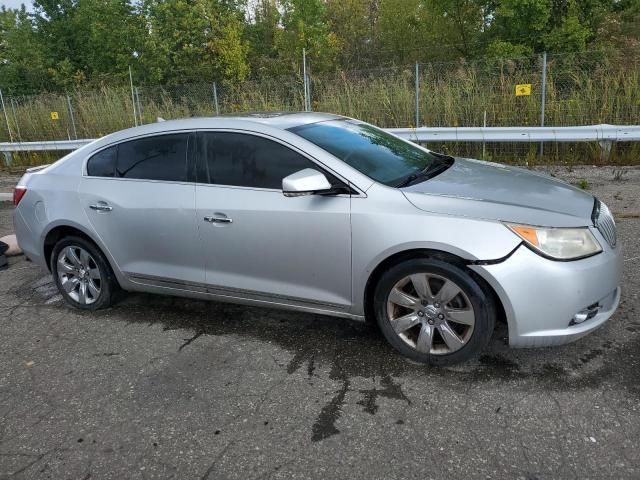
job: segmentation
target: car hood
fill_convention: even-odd
[[[423,182],[403,188],[402,191],[410,202],[418,208],[429,212],[544,226],[561,227],[586,226],[592,223],[590,219],[594,204],[593,196],[564,182],[543,174],[520,168],[476,160],[456,158],[452,166],[439,175]]]

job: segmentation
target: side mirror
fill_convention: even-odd
[[[307,168],[289,175],[282,180],[282,186],[283,194],[288,197],[308,195],[330,191],[332,187],[324,174],[314,169]]]

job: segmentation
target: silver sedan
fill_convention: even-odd
[[[70,154],[54,164],[29,170],[16,186],[14,223],[20,246],[31,260],[51,271],[65,300],[76,308],[92,310],[110,306],[117,290],[152,292],[282,308],[376,322],[391,345],[413,360],[434,364],[452,364],[474,357],[488,344],[496,321],[506,321],[511,346],[543,346],[570,342],[598,328],[612,315],[619,303],[621,258],[613,217],[604,204],[591,195],[555,179],[523,169],[438,154],[355,119],[326,114],[302,113],[254,115],[180,120],[147,125],[108,135]]]

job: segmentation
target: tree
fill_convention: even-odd
[[[500,44],[494,43],[493,50],[498,45],[518,51],[528,50],[533,51],[540,51],[544,50],[543,35],[548,32],[552,11],[552,5],[551,0],[504,0],[499,2],[497,7],[490,12],[493,18],[487,29],[488,37],[494,39],[494,42],[505,42]]]
[[[211,0],[149,0],[142,4],[149,31],[140,55],[140,70],[153,72],[152,79],[167,83],[181,83],[220,80],[243,80],[249,73],[247,59],[248,45],[243,36],[244,25],[242,13],[234,3]]]
[[[376,30],[378,7],[378,0],[326,0],[327,19],[330,30],[335,34],[338,48],[339,64],[346,68],[370,63],[376,57]]]
[[[256,77],[269,76],[278,72],[279,68],[278,53],[276,43],[277,32],[279,28],[280,16],[276,0],[260,0],[254,3],[251,19],[246,26],[245,33],[249,47],[248,59],[253,73]]]
[[[35,34],[34,29],[28,14],[23,5],[20,9],[7,9],[3,7],[0,11],[0,88],[6,92],[15,93],[23,93],[35,90],[46,90],[49,85],[46,57],[45,53]]]
[[[74,24],[83,26],[82,31],[83,43],[80,50],[74,56],[85,76],[95,82],[102,80],[124,79],[127,75],[129,66],[134,62],[142,46],[145,33],[143,20],[129,0],[83,0],[77,4],[74,14]]]
[[[424,49],[431,44],[429,37],[429,11],[423,0],[387,0],[381,2],[378,14],[377,40],[379,47],[379,56],[383,61],[403,64],[424,59]]]
[[[335,34],[329,30],[327,22],[325,4],[323,0],[282,0],[280,6],[283,12],[281,20],[282,28],[276,31],[275,45],[278,51],[281,60],[290,70],[300,70],[302,51],[304,47],[307,51],[309,60],[315,71],[335,69],[339,43]]]
[[[144,35],[144,23],[130,0],[35,0],[34,5],[33,21],[35,28],[35,34],[49,62],[49,75],[55,85],[65,87],[88,83],[97,83],[104,80],[116,80],[124,78]]]

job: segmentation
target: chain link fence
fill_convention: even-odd
[[[607,123],[614,124],[640,124],[640,50],[631,52],[589,52],[577,54],[548,55],[545,70],[542,55],[512,59],[490,59],[422,64],[399,67],[315,74],[308,64],[311,110],[337,113],[362,119],[384,127],[443,126],[537,126],[559,126]],[[69,92],[19,96],[4,92],[0,141],[29,141],[92,138],[135,125],[157,121],[158,117],[166,119],[196,116],[209,116],[251,111],[302,111],[305,104],[304,81],[300,73],[289,76],[233,83],[211,81],[194,84],[169,86],[135,85],[105,86],[95,89],[77,89]],[[616,145],[610,150],[591,144],[560,144],[544,145],[544,157],[538,144],[465,144],[458,142],[428,147],[459,154],[514,163],[535,162],[600,163],[637,163],[640,151],[636,144]],[[524,85],[524,95],[516,95],[516,85]],[[542,83],[547,87],[544,97]]]

